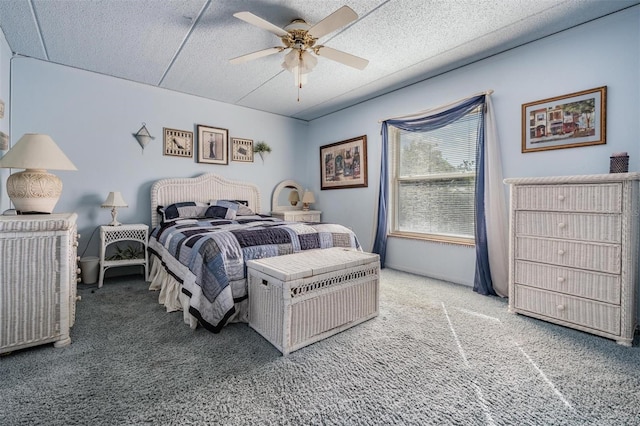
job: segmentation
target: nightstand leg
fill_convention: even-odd
[[[99,280],[98,283],[98,288],[101,288],[103,285],[104,274],[105,270],[102,266],[102,263],[100,266]]]

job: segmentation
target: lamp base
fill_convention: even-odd
[[[60,197],[63,185],[61,180],[56,176],[42,169],[27,169],[27,170],[10,175],[7,180],[7,193],[16,210],[21,213],[43,213],[47,214],[52,212]]]
[[[110,226],[120,226],[121,224],[121,223],[117,221],[117,211],[116,207],[113,207],[111,211],[112,221],[107,225]]]
[[[302,210],[305,211],[309,211],[310,209],[310,204],[308,203],[303,203],[303,207]]]

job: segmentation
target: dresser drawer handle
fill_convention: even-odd
[[[562,229],[563,228],[565,228],[566,224],[562,222],[560,222],[559,224],[558,222],[558,227]]]
[[[563,195],[559,195],[558,198],[559,201],[563,201],[565,200],[565,196]]]
[[[565,251],[561,249],[559,250],[558,251],[558,255],[563,256],[565,253]]]
[[[565,309],[565,305],[563,305],[561,304],[557,306],[558,311],[564,311]]]
[[[558,277],[557,280],[558,283],[563,283],[567,280],[563,277]]]

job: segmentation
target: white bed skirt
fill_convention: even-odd
[[[162,267],[162,264],[155,255],[151,255],[149,261],[151,265],[149,276],[150,285],[148,290],[159,291],[158,302],[166,308],[167,312],[183,311],[183,321],[191,328],[194,329],[198,327],[198,321],[194,316],[189,313],[189,297],[182,292],[182,285]],[[236,313],[226,322],[243,322],[248,323],[248,316],[249,310],[247,298],[242,301],[235,303]],[[230,284],[234,287],[240,285],[246,287],[246,280],[241,280]]]

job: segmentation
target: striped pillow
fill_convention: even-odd
[[[173,221],[173,220],[191,218],[200,218],[205,217],[206,210],[209,206],[205,203],[201,202],[182,202],[178,203],[175,203],[160,209],[162,216],[162,222]]]

